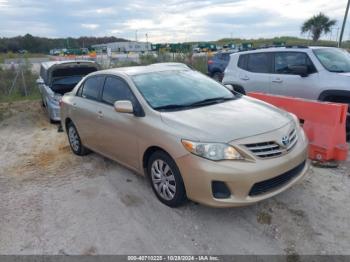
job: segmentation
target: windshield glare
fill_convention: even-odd
[[[137,88],[151,107],[157,109],[157,108],[172,105],[188,105],[208,99],[221,98],[233,98],[234,96],[230,91],[220,84],[198,72],[190,70],[170,70],[172,71],[155,72],[137,75],[132,77]]]
[[[317,49],[313,50],[316,56],[324,67],[329,71],[334,72],[350,72],[350,54],[346,51],[341,49],[331,48],[319,48],[321,49]]]

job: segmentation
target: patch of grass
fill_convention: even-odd
[[[32,92],[27,96],[23,96],[23,94],[18,92],[13,93],[10,95],[4,96],[0,96],[0,102],[11,102],[27,100],[33,101],[35,100],[39,100],[41,97],[39,90],[35,90]]]
[[[47,55],[46,54],[36,53],[28,53],[22,54],[10,52],[6,53],[0,53],[0,63],[4,63],[5,59],[13,59],[20,58],[22,57],[26,59],[31,58],[36,58],[47,57]]]
[[[270,225],[271,223],[272,217],[269,213],[262,211],[257,214],[257,222],[261,224],[265,224]]]
[[[207,57],[203,56],[205,57],[198,57],[194,58],[192,64],[193,68],[197,70],[198,71],[203,72],[201,73],[206,74],[208,73],[207,60],[208,62]]]
[[[35,100],[40,98],[40,94],[36,84],[37,75],[33,74],[31,70],[30,65],[26,59],[26,63],[22,67],[23,72],[23,76],[25,84],[25,89],[24,86],[22,76],[20,73],[11,91],[10,90],[14,82],[17,72],[18,68],[12,69],[2,69],[0,66],[0,102],[11,102],[21,100]]]

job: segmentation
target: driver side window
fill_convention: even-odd
[[[308,74],[316,73],[316,69],[307,55],[307,54],[300,52],[281,52],[279,53],[275,53],[274,66],[274,72],[278,74],[293,74],[293,73],[290,69],[291,67],[296,66],[306,66],[308,69]]]
[[[135,107],[135,98],[132,92],[126,82],[121,79],[114,77],[107,77],[104,86],[102,94],[102,101],[110,105],[113,105],[115,101],[124,100],[130,100]]]

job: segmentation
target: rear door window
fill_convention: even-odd
[[[105,76],[92,76],[94,77],[89,77],[84,83],[82,87],[81,96],[82,97],[84,98],[98,101],[99,99],[100,93],[102,89],[103,83],[104,85]]]
[[[274,64],[274,72],[278,74],[292,74],[290,67],[295,66],[307,66],[309,75],[310,74],[315,73],[316,69],[307,54],[306,54],[302,52],[277,52],[279,53],[275,53]]]
[[[247,67],[247,71],[258,73],[269,73],[270,71],[270,63],[269,54],[267,53],[255,53],[253,54],[249,54],[248,56]]]

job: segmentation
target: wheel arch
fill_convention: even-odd
[[[74,122],[70,119],[72,118],[67,117],[64,122],[64,126],[66,131],[68,130],[68,125],[69,123],[73,123]]]
[[[350,103],[350,91],[344,90],[324,90],[319,96],[318,100],[320,101],[339,102],[343,101],[344,102]],[[335,100],[340,100],[338,101],[333,101],[331,100],[335,98],[340,98]]]
[[[158,151],[162,151],[168,155],[172,158],[170,154],[164,149],[162,147],[153,145],[154,146],[149,146],[144,152],[142,158],[142,166],[144,170],[147,168],[147,164],[149,159],[154,152]],[[146,174],[147,176],[147,172],[145,172]]]

